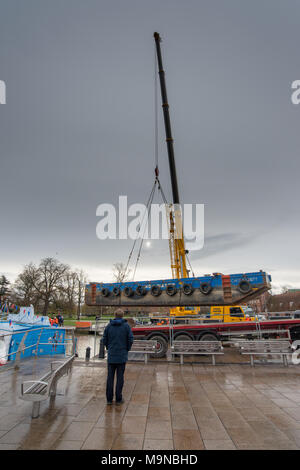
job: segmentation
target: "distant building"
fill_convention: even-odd
[[[247,305],[252,308],[255,313],[261,313],[266,311],[267,309],[268,311],[268,306],[269,300],[271,296],[269,292],[265,292],[255,299],[251,300],[252,301],[247,302]]]
[[[283,293],[271,296],[268,303],[268,311],[278,312],[287,311],[291,310],[292,311],[300,309],[300,289],[288,289]]]

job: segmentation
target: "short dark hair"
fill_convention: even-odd
[[[124,314],[123,310],[121,309],[117,309],[115,312],[115,317],[118,318],[123,318]]]

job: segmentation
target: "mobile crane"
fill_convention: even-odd
[[[167,204],[167,219],[169,227],[169,246],[171,263],[172,279],[163,279],[147,281],[118,282],[114,283],[92,282],[86,285],[85,300],[87,305],[96,306],[148,306],[171,307],[170,316],[183,316],[198,315],[200,306],[216,306],[235,305],[256,297],[271,288],[271,276],[262,271],[251,273],[245,273],[226,275],[219,273],[197,277],[190,277],[187,267],[187,251],[185,247],[175,161],[168,100],[160,46],[161,39],[159,34],[155,31],[154,36],[160,82],[162,103],[172,191],[173,204]],[[158,182],[159,172],[157,164],[155,171],[155,175]]]
[[[230,306],[244,303],[271,288],[271,276],[262,271],[251,273],[245,273],[226,275],[219,273],[197,277],[189,277],[186,259],[187,252],[185,248],[184,237],[182,231],[182,224],[172,136],[164,72],[162,65],[159,33],[154,33],[159,72],[165,128],[172,188],[173,204],[168,205],[167,214],[170,234],[169,243],[172,275],[172,279],[114,283],[92,282],[86,285],[85,301],[87,305],[96,306],[155,306],[172,307],[171,315],[183,316],[188,312],[197,312],[198,306],[217,307],[211,311],[210,319],[203,319],[191,324],[175,324],[172,328],[172,339],[199,340],[207,341],[213,339],[222,340],[237,336],[255,337],[258,333],[265,337],[276,338],[283,333],[293,340],[300,338],[300,319],[269,321],[260,321],[259,326],[253,321],[242,321],[240,312],[233,311]],[[158,345],[156,353],[156,357],[163,357],[166,353],[171,337],[171,331],[168,324],[136,326],[132,328],[135,339],[149,339],[156,340]],[[157,166],[155,172],[157,179],[159,175]]]

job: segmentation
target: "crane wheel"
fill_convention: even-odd
[[[190,336],[186,334],[178,334],[178,335],[174,337],[174,341],[191,341],[192,343],[193,339],[191,336]],[[178,357],[179,357],[179,354],[176,354],[173,356]]]
[[[110,293],[109,289],[107,288],[102,288],[101,291],[101,295],[104,297],[108,297]]]
[[[113,295],[115,296],[119,296],[120,294],[120,288],[115,286],[112,290]]]
[[[211,333],[205,333],[201,335],[199,335],[198,340],[199,341],[219,341],[218,337],[215,334]]]
[[[191,295],[193,293],[194,289],[195,288],[191,285],[193,284],[184,284],[183,287],[183,291],[185,295]]]
[[[151,294],[156,297],[160,295],[161,293],[161,289],[159,285],[153,285],[151,288]]]
[[[212,287],[210,283],[206,282],[204,282],[200,284],[199,288],[202,294],[207,295],[212,291]]]
[[[150,357],[155,358],[161,358],[166,356],[166,353],[168,349],[168,344],[167,340],[163,337],[159,335],[154,335],[156,336],[151,336],[150,338],[146,338],[152,340],[157,341],[157,348],[155,353],[154,354],[150,354]]]
[[[142,296],[146,295],[147,291],[145,287],[141,285],[139,285],[137,286],[135,291],[138,296]]]
[[[124,292],[123,290],[125,296],[127,297],[131,297],[133,294],[133,289],[130,287],[128,286],[124,288]]]
[[[174,336],[174,341],[193,341],[193,338],[190,336],[186,334],[180,334],[175,337]]]
[[[240,281],[238,285],[238,288],[241,293],[245,294],[251,291],[251,285],[248,280],[244,279]]]
[[[177,289],[175,285],[171,284],[168,284],[166,288],[166,293],[170,296],[172,296],[176,294],[177,293]]]

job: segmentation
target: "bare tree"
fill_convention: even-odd
[[[0,278],[0,300],[6,296],[9,292],[9,286],[10,282],[8,280],[5,275],[1,275]]]
[[[69,314],[73,314],[75,312],[76,298],[76,290],[77,276],[76,272],[67,269],[59,285],[53,295],[52,301],[55,305],[56,309],[61,310]]]
[[[14,290],[16,301],[21,302],[27,305],[33,304],[36,309],[39,301],[39,296],[33,284],[38,281],[38,268],[31,263],[25,266],[23,270],[19,275],[16,280],[14,284]]]
[[[288,285],[283,285],[281,288],[281,292],[279,293],[283,294],[286,294],[289,290],[290,286]]]
[[[23,294],[24,303],[32,303],[31,299],[35,299],[35,304],[37,304],[41,301],[43,305],[43,315],[46,315],[51,301],[55,301],[57,294],[62,291],[64,279],[69,269],[68,265],[61,263],[54,258],[48,257],[43,259],[42,259],[38,267],[32,263],[26,266],[23,271],[19,276],[16,283],[16,290]]]
[[[77,303],[77,319],[79,320],[80,318],[81,308],[84,298],[85,290],[85,286],[87,282],[87,277],[84,271],[80,270],[76,272],[77,289],[76,287]]]
[[[122,263],[117,263],[113,265],[113,275],[116,282],[123,282],[127,280],[128,280],[131,270],[132,269],[127,269],[126,271],[126,266]]]
[[[76,289],[77,277],[77,273],[73,271],[67,270],[65,275],[64,278],[63,290],[66,297],[67,303],[67,310],[71,313],[73,313],[75,309],[76,297]]]
[[[34,286],[44,303],[43,314],[46,315],[48,311],[49,305],[57,290],[61,289],[65,275],[69,269],[69,266],[59,262],[59,261],[54,258],[49,257],[41,260],[38,270],[38,279],[34,282]]]

